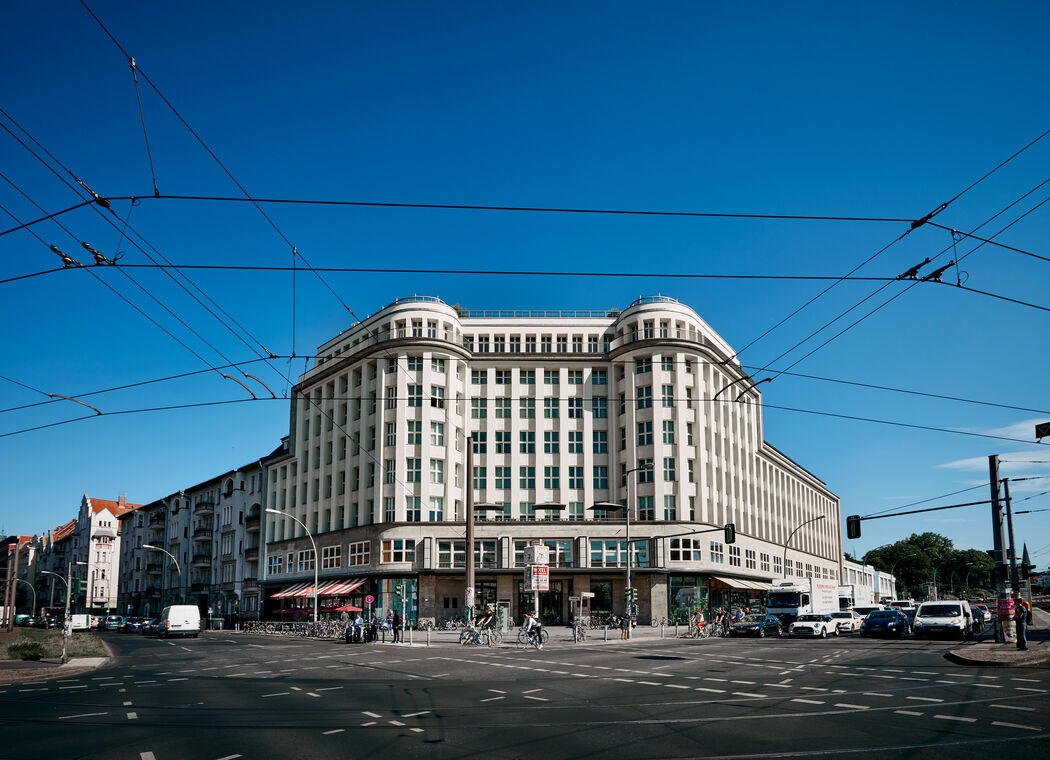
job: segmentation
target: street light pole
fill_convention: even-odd
[[[310,540],[313,548],[314,558],[314,583],[312,591],[313,593],[313,622],[318,623],[318,594],[317,596],[319,559],[315,542],[312,534],[308,527],[300,520],[293,515],[282,511],[267,507],[266,512],[289,518],[293,520],[303,528]]]
[[[180,603],[183,601],[183,596],[182,591],[183,587],[181,579],[181,568],[174,555],[162,548],[151,544],[143,544],[142,548],[150,550],[160,551],[169,557],[174,564],[178,573],[179,583],[179,592],[178,599]]]
[[[66,586],[66,595],[65,610],[63,622],[63,639],[61,659],[61,664],[67,664],[69,660],[68,655],[68,641],[71,634],[70,606],[71,600],[71,569],[73,564],[82,565],[87,565],[87,562],[73,562],[71,559],[67,564],[67,575],[65,580]]]
[[[793,536],[804,526],[817,521],[825,519],[826,515],[820,515],[820,516],[807,520],[798,525],[789,535],[784,545],[784,549],[782,561],[782,566],[785,579],[787,576],[787,567],[786,563],[787,551]]]
[[[31,617],[36,617],[36,591],[34,586],[27,581],[23,579],[16,579],[16,582],[25,584],[33,593],[33,601],[31,607]],[[12,608],[16,607],[12,603]]]

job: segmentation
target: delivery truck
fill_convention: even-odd
[[[767,613],[777,616],[786,627],[801,614],[827,614],[840,611],[839,604],[838,586],[835,580],[810,578],[775,579],[769,592]]]

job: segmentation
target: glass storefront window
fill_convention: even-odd
[[[668,586],[668,614],[671,619],[684,623],[696,609],[702,609],[705,613],[709,611],[707,581],[706,576],[700,575],[670,575]]]

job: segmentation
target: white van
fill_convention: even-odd
[[[200,613],[198,607],[194,605],[173,605],[164,608],[157,626],[157,637],[184,636],[191,636],[195,638],[199,636],[201,625]]]
[[[923,603],[918,608],[914,619],[913,628],[915,638],[920,639],[930,634],[942,634],[955,635],[967,639],[972,638],[975,630],[974,615],[972,609],[967,601],[937,601]]]

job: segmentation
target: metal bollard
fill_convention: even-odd
[[[409,628],[409,640],[408,642],[410,646],[414,643],[413,642],[414,626]]]
[[[430,641],[431,629],[428,627],[426,631],[426,646],[429,647],[430,645]]]
[[[604,641],[608,642],[608,625],[604,625],[603,627],[604,631]]]
[[[675,638],[677,639],[679,636],[679,625],[677,621],[675,623]]]
[[[663,639],[664,637],[664,624],[665,623],[661,622],[660,629],[660,638]]]

